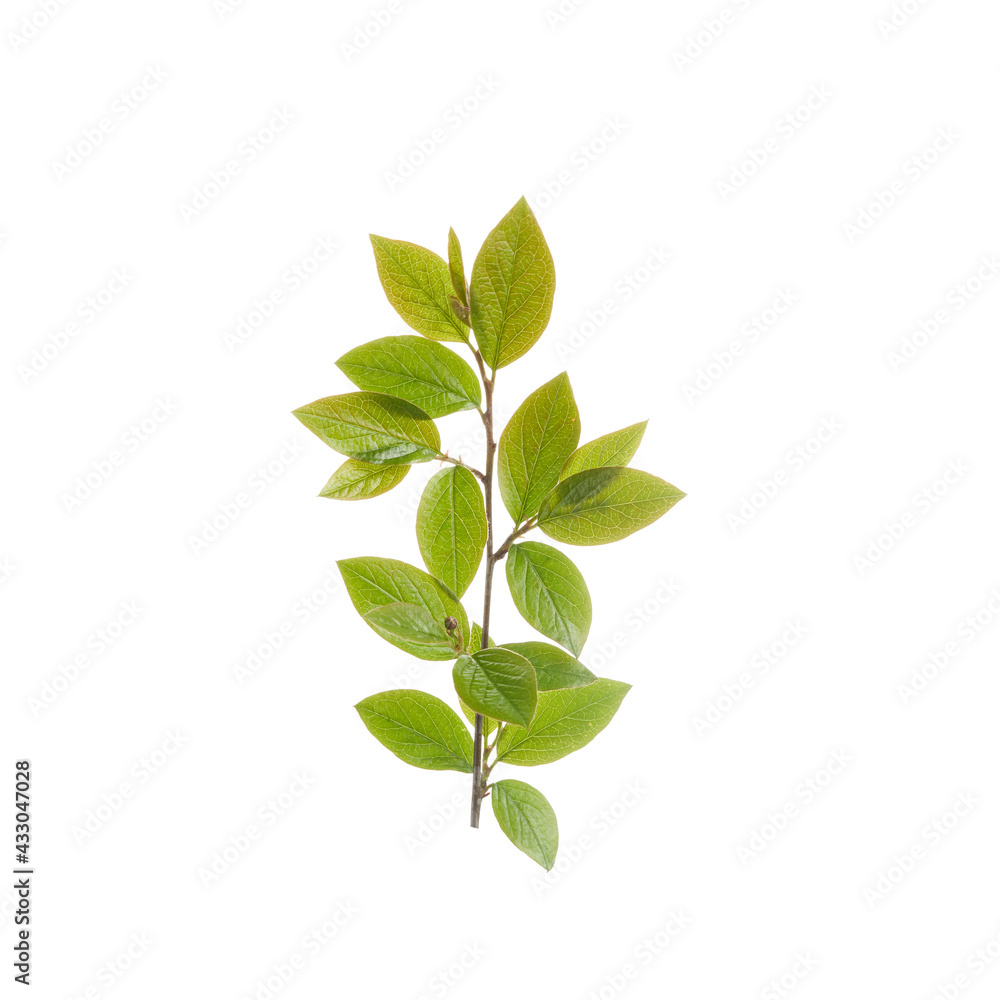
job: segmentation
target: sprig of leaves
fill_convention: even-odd
[[[560,548],[522,536],[536,528],[556,542],[582,546],[618,541],[658,519],[685,495],[663,479],[628,467],[643,439],[644,421],[580,444],[580,417],[567,373],[558,374],[527,396],[497,439],[493,400],[498,370],[521,358],[541,336],[551,315],[556,280],[551,254],[530,207],[523,197],[488,235],[467,278],[458,235],[449,230],[446,259],[422,246],[372,235],[378,277],[392,307],[418,335],[387,336],[347,351],[336,364],[358,390],[325,397],[294,411],[296,418],[345,459],[320,492],[322,497],[351,501],[378,497],[400,484],[412,464],[435,460],[450,463],[427,482],[416,513],[417,544],[427,570],[379,555],[342,559],[338,564],[354,607],[377,635],[409,654],[430,661],[450,661],[459,712],[432,695],[416,690],[391,690],[367,697],[355,707],[368,730],[403,762],[425,769],[472,773],[471,825],[478,826],[482,799],[490,795],[497,824],[518,848],[548,870],[555,862],[559,839],[555,814],[542,792],[519,780],[489,780],[497,765],[535,766],[557,760],[586,746],[613,719],[630,685],[594,675],[580,660],[592,619],[591,598],[580,569]],[[487,435],[483,472],[444,452],[437,419],[466,410],[477,410]],[[535,639],[496,644],[489,632],[494,567],[505,558],[510,597],[527,624],[557,645]],[[499,493],[513,524],[505,541],[495,544],[492,496],[494,462]],[[482,626],[471,621],[461,601],[482,567],[484,577]],[[470,349],[477,371],[443,341]]]

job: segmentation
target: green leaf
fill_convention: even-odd
[[[497,761],[524,766],[534,766],[555,761],[585,746],[611,721],[630,685],[610,679],[599,679],[588,686],[540,693],[536,713],[529,727],[507,726],[499,738]]]
[[[454,466],[436,473],[429,481],[421,497],[416,516],[416,530],[419,547],[427,568],[461,598],[477,573],[487,538],[487,526],[483,495],[475,478],[467,469]]]
[[[391,464],[406,464],[431,460],[440,454],[440,437],[436,426],[426,413],[412,404],[393,396],[374,392],[355,392],[321,399],[292,411],[301,422],[331,448],[351,458],[370,463]]]
[[[460,242],[453,228],[450,228],[448,242],[449,268],[452,286],[456,296],[463,306],[468,307],[468,293]]]
[[[363,615],[364,619],[382,634],[387,634],[413,645],[447,651],[452,656],[458,656],[455,641],[448,633],[443,621],[436,619],[422,606],[407,603],[398,602],[374,608]]]
[[[432,418],[479,407],[481,400],[479,380],[472,368],[452,350],[437,343],[414,336],[405,335],[382,338],[357,347],[343,355],[336,364],[359,389],[389,394],[414,404]]]
[[[471,629],[471,633],[467,648],[473,652],[482,648],[482,627],[477,623],[473,623]],[[488,644],[491,649],[497,645],[491,636]]]
[[[546,798],[536,789],[521,781],[509,779],[493,782],[490,794],[494,814],[501,828],[514,845],[549,872],[554,865],[558,848],[558,829],[555,813]]]
[[[381,284],[390,303],[409,326],[430,339],[468,342],[468,331],[453,311],[449,299],[452,289],[448,265],[441,257],[429,250],[411,243],[370,235]]]
[[[488,736],[495,730],[498,724],[496,720],[484,716],[483,725],[483,733]],[[463,702],[459,701],[463,712],[474,728],[476,713]]]
[[[378,557],[359,557],[339,561],[338,565],[355,609],[364,617],[375,608],[395,603],[415,604],[425,609],[433,620],[442,622],[450,615],[457,619],[463,636],[468,635],[468,617],[458,598],[443,584],[425,572],[404,562]],[[423,659],[434,660],[446,660],[454,657],[454,650],[437,649],[402,639],[369,620],[369,625],[386,640],[407,652]]]
[[[433,770],[452,770],[467,773],[473,772],[473,739],[457,713],[438,698],[419,690],[394,690],[373,695],[359,702],[355,707],[369,731],[401,760],[418,767]]]
[[[390,490],[401,482],[409,471],[410,465],[395,465],[373,464],[352,459],[348,459],[338,468],[325,485],[319,496],[347,501],[367,499],[380,495]]]
[[[456,690],[462,702],[474,711],[491,718],[526,726],[534,714],[538,695],[534,671],[529,661],[516,653],[499,647],[492,649],[482,650],[458,657],[453,669],[453,678]]]
[[[474,261],[470,284],[471,321],[484,361],[494,370],[509,364],[527,352],[543,332],[550,318],[555,287],[555,273],[552,257],[540,228],[523,196],[488,236]]]
[[[580,661],[561,648],[540,641],[529,641],[516,643],[505,643],[502,648],[510,649],[528,659],[535,669],[539,692],[586,686],[597,680],[596,676]]]
[[[592,615],[591,599],[584,579],[570,559],[557,549],[540,542],[524,542],[512,546],[507,557],[506,574],[509,588],[518,611],[537,631],[561,644],[578,656],[581,652],[590,628]]]
[[[686,495],[674,486],[650,474],[625,467],[609,467],[580,472],[569,477],[558,484],[542,503],[538,515],[538,528],[555,540],[575,545],[594,545],[617,541],[652,523]]]
[[[600,437],[579,447],[568,459],[560,474],[560,479],[565,479],[574,474],[591,469],[611,466],[626,467],[635,454],[642,439],[648,421],[643,421]]]
[[[499,440],[497,461],[498,483],[505,506],[516,525],[536,513],[541,502],[557,483],[561,469],[578,444],[580,433],[579,415],[567,374],[563,372],[529,395],[510,419]]]

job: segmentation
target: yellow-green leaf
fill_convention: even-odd
[[[294,415],[310,430],[331,448],[351,458],[370,463],[401,464],[429,461],[440,454],[440,437],[436,426],[426,413],[412,404],[393,396],[374,392],[355,392],[320,399],[295,410]]]
[[[522,542],[511,547],[507,557],[506,575],[511,595],[518,610],[528,623],[545,636],[556,641],[578,656],[581,652],[591,626],[592,610],[590,594],[581,573],[566,555],[553,547],[539,542]]]
[[[523,782],[511,778],[492,783],[490,795],[494,814],[501,828],[514,845],[548,871],[554,866],[558,849],[558,829],[555,813],[548,801],[538,790]]]
[[[473,739],[457,713],[441,700],[423,691],[402,689],[376,694],[362,700],[355,707],[367,728],[379,741],[403,761],[417,767],[433,770],[451,770],[467,773],[473,772]]]
[[[318,496],[347,501],[367,499],[383,494],[398,485],[411,469],[409,465],[396,465],[374,464],[348,458],[333,474]]]
[[[469,627],[467,615],[457,596],[438,580],[418,568],[398,560],[376,557],[360,557],[341,560],[337,564],[352,602],[360,615],[365,616],[374,609],[396,603],[415,604],[425,609],[433,620],[443,622],[448,616],[457,618],[463,637],[467,635]],[[454,657],[454,651],[426,646],[422,643],[411,642],[367,619],[369,625],[386,640],[413,655],[430,660],[446,660]]]
[[[359,346],[346,353],[337,361],[337,365],[360,389],[387,394],[410,402],[433,418],[463,410],[477,408],[481,401],[480,381],[470,366],[452,350],[438,343],[415,336],[404,335],[385,337]]]
[[[471,323],[484,360],[493,371],[509,364],[527,352],[543,332],[550,318],[555,287],[555,271],[551,254],[537,221],[523,196],[487,237],[474,262],[470,284]]]
[[[624,467],[609,467],[584,471],[573,475],[559,483],[541,504],[538,515],[538,528],[555,540],[575,545],[594,545],[617,541],[654,522],[686,495],[678,488],[648,473]]]
[[[648,422],[644,421],[602,436],[579,447],[568,459],[561,472],[559,478],[564,479],[579,472],[591,469],[612,466],[627,466],[636,453]]]
[[[412,328],[432,340],[468,341],[468,330],[452,309],[449,298],[452,293],[451,280],[448,264],[438,255],[427,249],[411,243],[370,235],[380,280],[387,298],[405,322]]]
[[[534,670],[529,661],[511,650],[497,647],[458,657],[453,669],[453,681],[461,702],[476,712],[491,718],[526,726],[534,714],[538,696]]]
[[[540,503],[557,483],[560,471],[577,446],[580,435],[579,415],[568,377],[565,371],[531,393],[514,413],[500,437],[497,456],[497,473],[500,492],[506,508],[516,524],[537,513]]]
[[[631,685],[608,679],[600,679],[587,686],[539,693],[536,713],[529,727],[508,725],[501,734],[498,745],[498,761],[525,766],[536,766],[557,760],[585,746],[609,724]]]
[[[454,465],[435,474],[424,489],[416,514],[416,531],[419,546],[427,569],[460,597],[469,587],[479,567],[487,537],[487,525],[483,496],[476,478],[466,469]]]

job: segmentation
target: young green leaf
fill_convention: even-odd
[[[450,228],[448,242],[449,268],[452,285],[455,295],[463,306],[468,307],[468,293],[460,242],[453,228]]]
[[[570,559],[557,549],[540,542],[523,542],[512,546],[507,556],[506,577],[515,605],[527,622],[544,635],[556,641],[578,656],[581,652],[590,628],[592,615],[591,599],[584,579]]]
[[[363,615],[364,619],[381,633],[391,635],[412,645],[447,651],[452,656],[458,655],[454,640],[448,633],[443,620],[435,619],[427,609],[419,605],[397,602],[372,609]]]
[[[429,250],[411,243],[370,235],[380,280],[388,300],[408,325],[430,339],[468,342],[468,330],[453,311],[449,300],[452,291],[449,267],[441,257]]]
[[[510,649],[528,659],[535,669],[539,692],[586,686],[597,680],[596,676],[581,662],[563,649],[544,642],[528,641],[529,642],[505,643],[502,648]]]
[[[491,796],[493,811],[500,827],[514,845],[549,872],[554,865],[558,848],[558,829],[555,813],[546,798],[535,788],[519,780],[508,779],[494,782],[491,787]]]
[[[422,570],[400,561],[377,557],[361,557],[338,561],[338,565],[350,597],[357,611],[364,617],[375,608],[395,603],[415,604],[425,609],[433,620],[442,621],[449,616],[457,618],[463,636],[467,635],[469,627],[466,613],[457,596],[443,584]],[[454,651],[431,647],[402,639],[369,620],[369,625],[386,640],[407,652],[423,659],[434,660],[446,660],[454,657]]]
[[[433,418],[464,410],[477,408],[482,401],[479,380],[472,368],[452,350],[438,343],[409,335],[382,338],[357,347],[343,355],[335,364],[361,389],[389,394],[412,403]]]
[[[541,504],[537,523],[543,532],[558,541],[579,545],[594,545],[617,541],[652,523],[685,496],[681,490],[650,474],[625,467],[609,467],[584,471],[573,475],[559,483]]]
[[[364,699],[355,706],[364,724],[377,739],[403,761],[421,768],[433,770],[451,770],[467,773],[473,772],[473,743],[471,735],[457,714],[443,701],[422,691],[401,689],[376,694]]]
[[[393,396],[374,392],[354,392],[321,399],[292,411],[301,422],[331,448],[351,458],[370,463],[401,464],[429,461],[440,453],[440,437],[436,426],[426,413],[412,404]]]
[[[484,360],[493,371],[509,364],[527,352],[543,332],[550,318],[555,286],[555,272],[551,254],[536,219],[523,196],[488,236],[474,262],[470,284],[471,322]]]
[[[429,481],[421,497],[416,516],[416,530],[419,547],[427,568],[461,598],[478,571],[487,537],[487,526],[483,495],[474,476],[465,468],[454,466],[436,473]]]
[[[514,522],[518,524],[537,513],[540,503],[557,483],[560,471],[577,446],[580,435],[579,415],[567,374],[563,372],[530,394],[513,415],[500,437],[497,456],[498,483],[504,503]]]
[[[467,647],[471,653],[482,648],[482,627],[477,623],[473,623],[471,627],[471,635]],[[490,637],[488,646],[492,648],[498,644]]]
[[[568,459],[559,476],[561,480],[580,472],[592,469],[611,466],[627,466],[635,454],[642,439],[648,421],[643,421],[598,438],[579,447]]]
[[[496,720],[484,716],[483,721],[483,733],[488,736],[495,730],[498,724]],[[459,701],[464,715],[474,727],[476,713],[463,702]]]
[[[530,727],[507,726],[502,733],[498,745],[498,761],[525,766],[535,766],[555,761],[585,746],[609,724],[631,685],[608,679],[599,679],[588,686],[540,693],[536,712]]]
[[[367,499],[383,494],[399,484],[409,471],[410,465],[395,465],[373,464],[348,458],[334,473],[318,496],[347,501]]]
[[[534,714],[538,695],[534,671],[529,661],[516,653],[499,647],[480,651],[458,657],[453,669],[453,679],[457,693],[462,702],[474,711],[491,718],[526,726]]]

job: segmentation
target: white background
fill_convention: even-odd
[[[986,0],[907,0],[894,19],[891,0],[564,4],[443,0],[385,0],[141,4],[110,0],[52,6],[13,0],[3,10],[2,463],[3,761],[34,764],[34,982],[41,997],[490,997],[870,997],[995,996],[1000,970],[966,958],[984,946],[999,955],[997,750],[997,325],[997,252],[997,7]],[[649,417],[636,463],[690,494],[670,515],[620,545],[571,550],[590,585],[596,614],[584,661],[635,686],[609,729],[580,753],[520,776],[541,787],[559,814],[562,854],[550,878],[504,840],[487,807],[479,833],[466,827],[467,776],[409,769],[371,739],[351,706],[364,696],[402,683],[449,697],[449,671],[386,646],[357,617],[332,571],[337,558],[372,553],[419,562],[412,509],[435,464],[418,467],[396,491],[363,505],[315,498],[339,460],[291,418],[294,406],[351,388],[332,363],[356,343],[407,331],[381,294],[366,236],[370,231],[443,250],[453,224],[471,261],[483,237],[523,192],[535,207],[556,261],[558,288],[550,328],[531,353],[500,373],[497,405],[505,418],[529,390],[568,369],[588,438]],[[444,418],[445,443],[475,459],[477,415]],[[533,636],[499,586],[494,633],[507,642]],[[253,824],[262,834],[213,882],[198,876]],[[285,300],[235,348],[225,340],[276,287]],[[125,460],[80,504],[66,498],[117,449]],[[235,670],[285,625],[284,642],[243,684]],[[99,635],[130,601],[142,610],[102,653]],[[643,946],[674,914],[686,924],[655,956]],[[11,890],[1,889],[5,982],[10,982]],[[269,825],[269,806],[305,775],[308,788]],[[192,542],[216,516],[224,529],[197,553]],[[85,303],[111,283],[120,290],[94,315]],[[354,914],[331,940],[321,927],[339,912]],[[211,178],[234,159],[240,168],[220,192]],[[934,677],[912,696],[901,689],[918,670]],[[309,261],[320,238],[338,244],[325,262]],[[281,277],[296,266],[313,272],[296,290]],[[765,311],[782,292],[794,302],[779,318]],[[229,524],[225,512],[240,492],[251,500]],[[278,111],[291,120],[279,133],[261,132]],[[201,212],[184,213],[198,193],[216,193]],[[86,133],[110,124],[88,155]],[[936,337],[920,332],[940,309]]]

